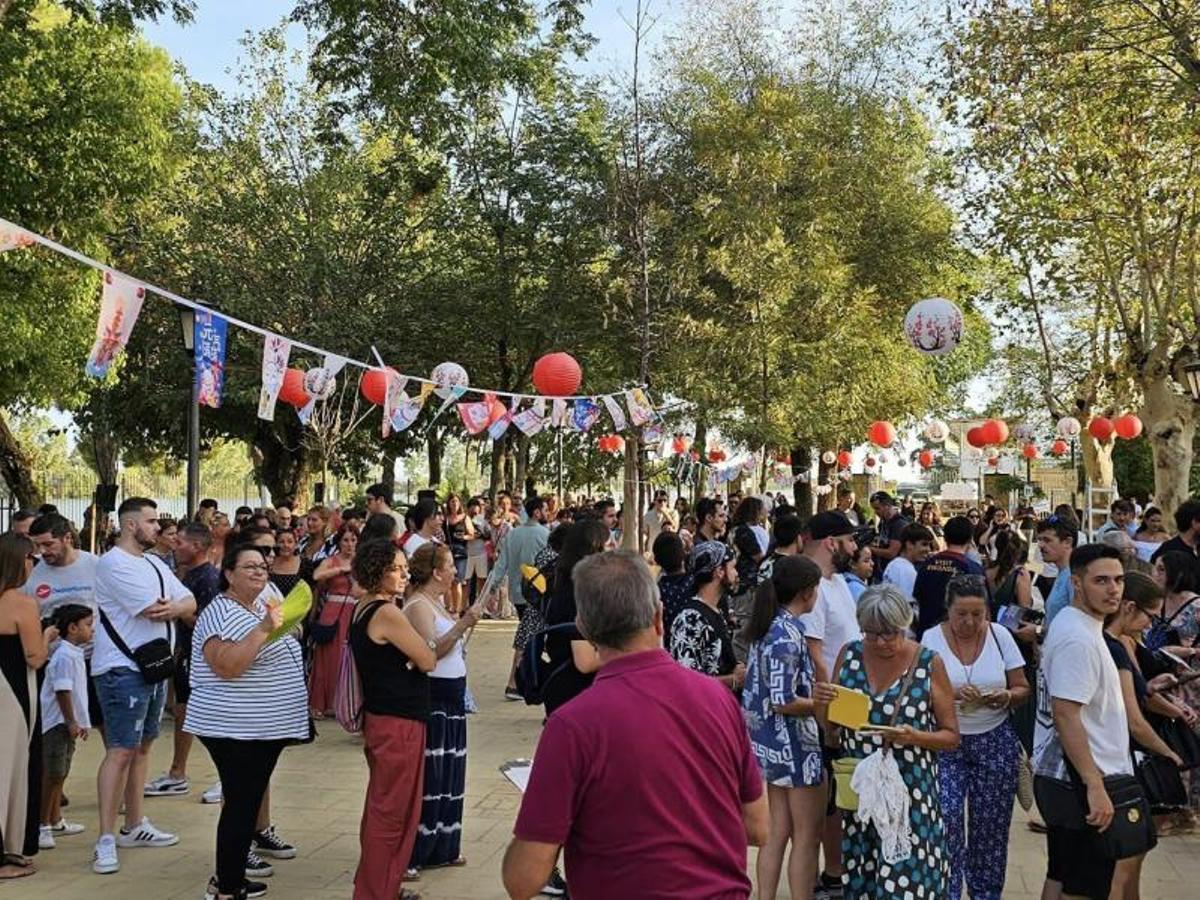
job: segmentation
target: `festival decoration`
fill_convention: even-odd
[[[285,371],[283,380],[278,395],[278,399],[298,409],[303,407],[309,403],[310,399],[304,388],[305,373],[301,369],[290,368]]]
[[[823,483],[816,486],[815,489],[815,493],[819,496],[825,496],[829,494],[834,490],[832,485]]]
[[[672,444],[672,450],[676,455],[685,453],[688,447],[688,443],[683,434],[677,434],[673,437]]]
[[[833,450],[828,450],[822,453],[821,460],[824,465],[831,466],[837,462],[837,455]],[[778,460],[790,464],[790,455]]]
[[[942,443],[949,437],[950,431],[949,427],[945,421],[938,419],[934,419],[927,424],[924,430],[924,435],[927,440],[934,443]]]
[[[552,427],[563,427],[566,423],[568,412],[567,401],[556,398],[552,400],[551,407],[550,423]]]
[[[1031,460],[1038,458],[1039,452],[1036,444],[1031,443],[1027,443],[1023,445],[1021,452],[1024,458]]]
[[[303,388],[308,395],[317,400],[327,400],[336,390],[336,377],[326,367],[316,367],[304,373]]]
[[[867,433],[868,440],[873,444],[880,447],[886,447],[891,445],[896,441],[897,437],[895,428],[890,422],[884,421],[875,421],[870,426]]]
[[[983,430],[981,426],[976,426],[969,429],[966,434],[966,441],[972,447],[980,449],[986,446],[988,442],[985,437]]]
[[[614,428],[617,432],[624,431],[628,425],[624,411],[614,397],[606,394],[603,398],[604,405],[613,421]]]
[[[227,324],[224,318],[207,310],[197,310],[195,314],[193,340],[195,359],[195,386],[197,401],[200,405],[215,409],[220,407],[224,381],[224,370],[227,341]]]
[[[105,377],[116,357],[125,348],[141,310],[145,295],[144,286],[111,270],[104,273],[100,314],[97,324],[95,341],[85,368],[87,375],[98,378]]]
[[[28,247],[36,243],[31,233],[13,223],[0,218],[0,252]]]
[[[635,388],[626,392],[626,404],[629,411],[629,420],[636,427],[641,427],[649,424],[657,419],[657,415],[644,391],[640,388]]]
[[[490,425],[492,413],[492,402],[485,398],[484,400],[460,403],[456,407],[464,426],[469,434],[476,435],[485,430]]]
[[[387,369],[377,368],[370,369],[363,374],[360,384],[360,392],[367,401],[374,405],[384,405],[385,401],[389,376],[398,376],[399,374],[394,368],[388,367]]]
[[[1008,440],[1009,434],[1009,430],[1007,425],[1002,419],[987,419],[980,427],[980,433],[987,445],[999,445],[1003,444]]]
[[[1090,421],[1088,425],[1088,431],[1090,435],[1098,441],[1103,442],[1111,438],[1115,431],[1115,427],[1111,419],[1103,416],[1097,416]]]
[[[262,382],[258,410],[258,418],[273,422],[276,402],[284,379],[292,344],[290,340],[274,334],[266,334],[262,359]]]
[[[1019,443],[1024,444],[1030,443],[1034,441],[1036,437],[1036,431],[1033,426],[1026,423],[1020,423],[1013,430],[1013,436]]]
[[[904,330],[910,344],[919,351],[930,356],[939,356],[951,353],[962,339],[964,323],[962,311],[953,303],[943,298],[935,297],[920,301],[911,307],[904,320]]]
[[[1126,440],[1132,440],[1137,438],[1143,432],[1143,424],[1140,418],[1136,415],[1127,413],[1116,418],[1113,423],[1117,437]]]
[[[573,427],[580,432],[586,432],[598,422],[601,414],[600,406],[594,400],[580,399],[574,402],[572,421]]]
[[[923,468],[927,469],[932,467],[935,461],[935,457],[933,451],[926,449],[921,451],[918,456],[918,461]]]
[[[852,454],[846,450],[838,451],[836,461],[839,467],[844,468],[848,468],[852,463]]]
[[[1079,436],[1082,430],[1080,422],[1076,418],[1069,416],[1058,419],[1056,428],[1059,436],[1065,439],[1070,440]]]
[[[996,467],[1000,461],[1000,456],[990,456],[987,460],[988,465],[992,467]]]
[[[538,413],[537,409],[530,407],[512,416],[512,422],[521,432],[527,436],[532,436],[540,432],[544,426],[544,416]]]
[[[450,400],[455,389],[460,387],[465,389],[469,384],[469,378],[465,369],[457,363],[450,361],[437,364],[430,377],[434,384],[434,391],[443,400]]]
[[[1069,451],[1069,444],[1064,440],[1060,438],[1054,441],[1051,446],[1051,453],[1057,457],[1064,455]]]
[[[578,362],[569,354],[562,352],[555,352],[543,356],[535,362],[532,373],[532,381],[535,387],[541,394],[549,396],[568,396],[577,393],[582,381],[582,372]]]
[[[726,455],[725,451],[719,448],[709,449],[708,456],[709,461],[715,463],[722,462],[726,459]]]
[[[877,465],[877,461],[875,457],[868,455],[864,461],[864,466],[867,471],[874,471]]]

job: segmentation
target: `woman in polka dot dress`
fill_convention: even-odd
[[[949,860],[939,801],[937,753],[957,748],[959,741],[952,689],[944,665],[934,652],[905,637],[913,614],[907,596],[892,585],[878,585],[865,590],[856,609],[863,639],[845,645],[836,666],[836,684],[868,694],[871,698],[870,725],[894,725],[901,730],[889,738],[898,767],[909,793],[909,821],[913,844],[909,858],[893,863],[885,861],[881,840],[873,824],[863,825],[851,811],[843,814],[843,884],[845,900],[945,900],[948,894]],[[884,738],[839,727],[836,733],[846,756],[862,759],[884,746]],[[904,688],[910,668],[913,675],[905,693]]]

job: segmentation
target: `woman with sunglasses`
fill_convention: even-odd
[[[834,667],[836,685],[865,693],[870,699],[869,726],[890,728],[886,733],[864,729],[856,730],[840,726],[830,733],[830,741],[840,745],[845,757],[861,760],[883,748],[900,748],[893,756],[909,793],[909,822],[913,843],[909,857],[890,864],[885,858],[883,843],[874,825],[863,825],[852,811],[843,814],[843,895],[850,900],[875,900],[896,895],[896,884],[905,884],[904,893],[932,898],[948,897],[949,857],[938,793],[939,754],[958,748],[959,738],[953,691],[944,664],[934,651],[906,637],[914,616],[909,598],[896,586],[883,584],[866,589],[857,604],[857,619],[864,638],[848,643],[839,654]]]
[[[37,600],[21,590],[37,561],[34,544],[27,536],[11,532],[0,535],[0,733],[0,834],[3,840],[0,881],[31,875],[36,871],[30,857],[37,853],[41,774],[41,735],[38,718],[40,681],[38,674],[48,659],[50,643],[57,639],[57,628],[42,628]]]
[[[960,897],[964,880],[971,900],[998,900],[1003,895],[1012,811],[1017,788],[1019,742],[1008,711],[1027,702],[1032,692],[1025,674],[1025,661],[1009,629],[990,622],[986,580],[977,575],[954,576],[946,586],[946,621],[924,633],[921,644],[937,653],[945,666],[954,695],[961,742],[957,749],[944,753],[939,760],[938,786],[951,864],[948,896]],[[970,820],[969,838],[964,835],[967,816]]]

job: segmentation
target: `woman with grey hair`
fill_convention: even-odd
[[[866,694],[871,700],[867,727],[857,730],[839,726],[829,737],[841,745],[843,758],[862,760],[881,749],[892,753],[909,794],[908,824],[914,844],[908,857],[889,863],[875,825],[861,823],[853,812],[843,816],[844,896],[849,900],[866,900],[894,896],[888,885],[905,884],[913,896],[944,897],[948,895],[949,860],[939,801],[937,753],[958,748],[959,740],[953,692],[945,667],[934,651],[906,637],[913,616],[909,598],[895,586],[884,584],[869,587],[858,600],[857,617],[864,638],[845,645],[835,662],[836,685]]]

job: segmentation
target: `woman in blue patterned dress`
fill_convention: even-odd
[[[822,570],[809,558],[792,555],[777,560],[770,577],[759,584],[743,635],[749,644],[746,678],[742,701],[752,746],[767,783],[770,823],[768,842],[758,852],[756,871],[759,896],[775,897],[788,840],[793,844],[788,864],[788,879],[792,900],[811,897],[817,869],[817,855],[824,819],[826,797],[817,711],[835,696],[832,685],[814,683],[814,670],[800,616],[812,610]]]
[[[908,795],[912,847],[906,858],[888,862],[875,823],[860,823],[856,813],[846,812],[843,817],[843,884],[845,900],[945,900],[948,895],[949,858],[939,802],[938,752],[957,749],[959,742],[953,692],[944,664],[934,652],[905,637],[913,616],[908,596],[890,584],[869,587],[858,601],[857,616],[864,639],[845,645],[835,665],[836,685],[864,692],[871,698],[869,721],[873,726],[896,726],[899,730],[888,737],[841,727],[836,732],[845,756],[861,759],[890,744]]]

